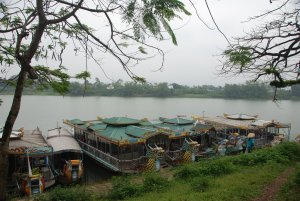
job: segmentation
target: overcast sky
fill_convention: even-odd
[[[180,84],[189,85],[224,85],[224,83],[238,83],[245,82],[246,77],[230,77],[218,76],[217,68],[220,66],[219,56],[226,47],[227,43],[223,36],[217,31],[210,17],[204,0],[194,0],[200,16],[208,25],[215,28],[214,30],[210,30],[201,23],[198,19],[192,7],[188,6],[188,10],[194,14],[190,17],[186,17],[181,21],[176,21],[172,28],[182,27],[175,31],[178,43],[178,46],[174,46],[170,40],[154,43],[165,51],[166,55],[163,71],[156,71],[160,63],[160,57],[156,57],[140,64],[133,69],[135,73],[145,78],[150,82],[167,82],[171,83],[175,82]],[[250,17],[256,15],[273,8],[275,3],[270,4],[270,0],[208,0],[210,8],[217,23],[221,30],[230,38],[237,36],[242,36],[244,32],[255,26],[254,24],[259,22],[241,23]],[[108,76],[114,80],[120,79],[129,80],[128,76],[121,70],[121,66],[108,60],[103,59],[103,66]],[[89,64],[89,67],[101,81],[109,82],[97,67]]]
[[[134,73],[142,77],[145,77],[148,82],[160,82],[177,83],[185,85],[223,85],[226,83],[242,83],[250,79],[242,76],[238,77],[219,76],[217,69],[221,64],[219,60],[221,59],[220,54],[225,50],[227,43],[223,36],[216,29],[210,16],[204,0],[193,0],[200,16],[209,26],[214,28],[214,30],[209,29],[198,19],[192,7],[190,6],[188,1],[183,1],[187,4],[187,9],[192,12],[192,16],[187,16],[180,20],[171,23],[177,38],[178,46],[173,45],[171,40],[157,42],[151,41],[151,45],[157,46],[164,50],[165,54],[165,63],[162,71],[157,71],[160,65],[161,57],[157,56],[141,63],[132,69]],[[245,23],[242,22],[253,16],[258,15],[275,7],[276,3],[270,3],[270,0],[208,0],[211,11],[219,27],[226,35],[230,39],[236,36],[243,36],[243,32],[255,27],[256,21]],[[105,76],[98,66],[94,64],[90,59],[88,62],[88,71],[91,71],[93,76],[91,81],[93,82],[95,77],[99,77],[100,81],[108,83],[114,80],[122,79],[126,81],[130,80],[129,76],[123,71],[121,65],[115,60],[110,57],[106,56],[101,60],[101,64],[110,80]],[[64,66],[70,69],[71,74],[79,73],[85,69],[85,57],[75,56],[72,49],[67,51],[65,55]],[[94,20],[93,16],[84,16],[91,23],[96,23],[101,24],[101,22]]]

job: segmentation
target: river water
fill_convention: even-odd
[[[20,112],[15,125],[15,129],[22,127],[26,129],[33,129],[38,126],[42,131],[46,131],[52,128],[63,125],[63,119],[71,119],[78,118],[82,120],[89,120],[96,119],[97,116],[103,117],[122,116],[126,116],[134,118],[139,118],[158,119],[158,117],[174,117],[178,115],[185,115],[189,118],[191,115],[206,116],[212,116],[223,115],[223,113],[233,114],[236,113],[242,113],[256,115],[258,114],[261,119],[269,120],[273,119],[280,122],[292,124],[291,139],[294,139],[296,135],[300,134],[300,123],[299,119],[300,109],[300,101],[294,101],[286,100],[275,103],[270,100],[238,100],[199,98],[160,98],[138,97],[131,98],[115,97],[73,97],[51,96],[23,96]],[[4,101],[0,107],[0,126],[4,125],[5,120],[8,114],[12,101],[12,96],[1,95],[0,98]]]

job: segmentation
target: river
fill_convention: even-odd
[[[236,113],[242,113],[255,115],[258,114],[261,119],[269,120],[273,119],[280,122],[292,124],[291,139],[294,139],[296,135],[300,134],[300,124],[299,120],[300,108],[300,101],[283,100],[275,103],[270,100],[235,100],[221,99],[199,98],[160,98],[138,97],[129,98],[117,97],[73,97],[51,96],[23,96],[20,112],[14,127],[16,129],[22,127],[26,129],[33,129],[38,126],[43,132],[57,126],[62,126],[63,119],[71,119],[78,118],[82,120],[89,120],[96,119],[97,116],[103,117],[122,116],[126,116],[134,118],[139,118],[158,119],[158,117],[174,117],[177,115],[185,115],[189,118],[191,115],[208,116],[212,116],[223,115],[223,113],[233,114]],[[0,107],[0,126],[3,125],[8,114],[12,101],[12,96],[2,95],[0,97],[4,101]]]

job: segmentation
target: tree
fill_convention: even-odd
[[[227,98],[245,98],[249,99],[260,98],[264,98],[268,96],[268,89],[266,85],[262,83],[256,82],[249,82],[249,81],[244,84],[238,84],[240,85],[234,84],[225,84],[224,91],[224,97]]]
[[[168,83],[164,82],[163,83],[159,83],[154,86],[154,90],[153,93],[154,91],[153,95],[159,97],[167,97],[171,95],[172,90],[170,88],[169,90]]]
[[[276,88],[282,88],[298,84],[300,84],[299,73],[300,75],[300,61],[299,57],[300,51],[300,26],[299,22],[300,10],[299,8],[300,0],[285,0],[273,1],[270,2],[273,3],[280,2],[280,6],[261,15],[249,19],[252,20],[259,20],[264,21],[267,17],[273,17],[257,28],[253,29],[252,32],[248,33],[243,37],[235,38],[234,41],[224,53],[225,59],[222,66],[221,73],[226,74],[249,74],[254,75],[254,80],[264,77],[269,79],[270,85]],[[276,98],[276,89],[275,91],[274,101]]]
[[[148,48],[156,50],[163,56],[163,52],[158,48],[146,43],[146,37],[153,37],[161,41],[164,37],[163,31],[169,34],[173,43],[177,44],[176,37],[168,23],[180,14],[191,15],[180,0],[144,0],[140,1],[132,0],[127,1],[101,0],[90,1],[84,0],[9,0],[0,1],[0,60],[2,73],[7,72],[11,66],[19,66],[18,76],[14,78],[16,86],[12,105],[4,126],[2,138],[0,142],[0,200],[5,200],[5,192],[8,161],[9,138],[19,112],[23,89],[26,82],[37,82],[44,87],[50,87],[62,94],[68,91],[69,81],[71,77],[67,72],[67,68],[63,66],[64,50],[72,44],[75,54],[84,53],[100,65],[96,54],[108,53],[118,61],[128,75],[136,81],[144,81],[144,79],[135,75],[129,67],[144,58]],[[103,22],[102,26],[103,30],[96,29],[99,27],[93,27],[85,20],[87,15],[93,15],[98,23]],[[89,75],[86,69],[74,77],[86,79]],[[56,60],[58,65],[48,66],[43,65],[47,59]],[[131,51],[126,48],[130,45],[135,50]]]
[[[293,85],[291,88],[291,95],[295,97],[300,97],[300,85]]]

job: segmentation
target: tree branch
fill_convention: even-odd
[[[81,1],[77,4],[79,5],[74,5],[75,8],[69,13],[57,19],[49,20],[47,20],[47,24],[55,24],[65,21],[69,18],[73,16],[78,10],[79,9],[80,9],[82,4],[84,0],[79,0]]]
[[[85,10],[91,12],[98,13],[107,12],[111,12],[120,8],[122,6],[118,6],[115,8],[103,10],[101,9],[93,9],[86,7],[84,7],[80,5],[80,7],[79,8],[83,10]],[[78,6],[77,5],[72,3],[61,0],[54,0],[57,2],[67,5],[74,7]]]

